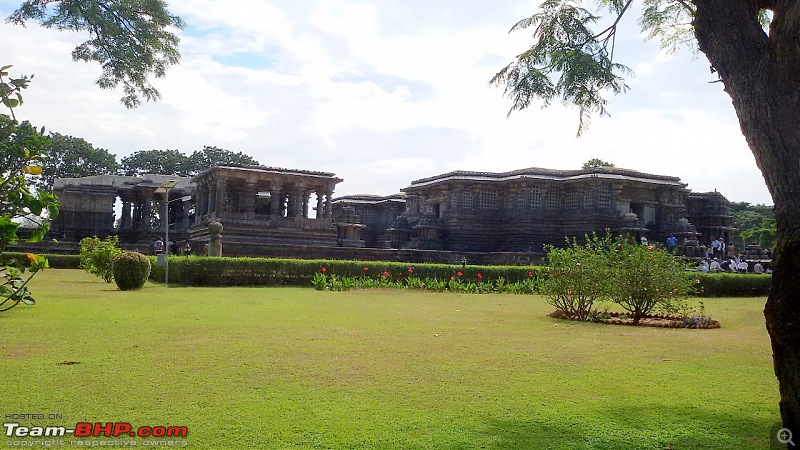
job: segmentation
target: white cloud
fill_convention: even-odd
[[[89,64],[71,62],[70,51],[81,40],[77,34],[0,24],[0,31],[10,45],[3,58],[21,73],[37,73],[19,115],[54,131],[79,136],[122,157],[140,149],[175,148],[188,153],[209,144],[249,153],[264,164],[335,172],[345,180],[336,192],[392,194],[416,179],[455,169],[502,171],[526,167],[575,168],[595,156],[623,167],[681,177],[694,191],[718,189],[734,201],[771,202],[739,129],[728,98],[707,72],[707,64],[692,62],[689,54],[666,58],[655,43],[640,44],[637,31],[618,42],[617,53],[623,62],[636,69],[630,93],[610,99],[611,118],[596,117],[584,137],[576,140],[577,110],[556,104],[545,110],[534,108],[505,117],[511,103],[487,83],[494,73],[530,44],[529,32],[506,33],[514,22],[533,11],[534,5],[520,0],[501,5],[475,1],[361,1],[313,2],[245,0],[231,5],[209,0],[174,0],[169,6],[190,25],[182,34],[182,63],[154,82],[164,99],[129,112],[118,103],[121,92],[100,91],[94,84],[100,68]]]

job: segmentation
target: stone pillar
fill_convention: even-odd
[[[309,217],[308,212],[310,200],[310,196],[312,191],[303,191],[302,204],[302,216],[303,218],[307,218]]]
[[[286,216],[288,218],[295,217],[297,212],[296,204],[297,192],[297,188],[293,187],[287,190]]]
[[[317,198],[316,215],[316,219],[320,220],[324,218],[323,209],[323,194],[319,188],[316,192]]]
[[[222,251],[221,234],[223,230],[223,225],[217,221],[209,223],[208,227],[210,239],[208,251],[208,256],[222,256]]]
[[[333,189],[329,188],[326,192],[325,215],[323,216],[327,219],[333,218],[332,217],[332,205]]]
[[[282,197],[282,193],[280,187],[276,186],[270,191],[271,207],[271,212],[270,210],[271,215],[276,217],[280,215],[281,211]]]
[[[152,209],[151,200],[148,198],[142,202],[142,227],[146,230],[151,230],[151,211]]]
[[[209,182],[208,193],[209,191],[208,197],[207,208],[206,212],[208,216],[216,216],[216,210],[217,186],[215,182]]]
[[[253,220],[255,212],[255,201],[257,193],[257,187],[255,183],[247,183],[244,188],[241,200],[241,208],[247,215],[247,220]]]
[[[223,218],[227,209],[228,200],[227,191],[227,185],[226,180],[217,180],[216,193],[216,201],[215,205],[216,215],[219,218]]]
[[[123,198],[122,203],[123,203],[122,208],[122,214],[120,224],[120,230],[128,230],[131,226],[131,204],[129,200]]]

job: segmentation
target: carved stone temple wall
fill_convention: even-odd
[[[207,170],[193,179],[196,186],[195,200],[196,210],[190,234],[192,242],[196,245],[208,241],[208,222],[218,221],[224,225],[223,244],[228,248],[234,248],[238,245],[268,245],[279,244],[317,246],[337,246],[337,233],[332,214],[332,197],[336,184],[343,181],[332,173],[267,167],[247,167],[217,166]]]
[[[155,194],[155,190],[168,180],[178,181],[177,185],[170,191],[170,200],[193,194],[194,187],[189,178],[160,175],[145,175],[141,177],[105,175],[77,178],[59,178],[55,180],[53,189],[60,202],[58,216],[51,227],[50,236],[56,239],[76,242],[85,237],[97,236],[103,238],[110,235],[118,235],[121,242],[133,244],[150,242],[153,238],[164,235],[164,227],[161,219],[164,209],[164,194]],[[188,229],[191,222],[191,204],[172,200],[169,204],[170,239],[176,241],[188,237]],[[115,209],[115,203],[119,200],[121,208],[118,215]],[[115,221],[117,214],[120,218]]]

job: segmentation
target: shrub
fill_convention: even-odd
[[[113,276],[113,264],[115,260],[123,251],[118,247],[118,236],[111,236],[102,241],[97,236],[90,238],[83,238],[80,242],[80,257],[81,255],[80,267],[90,273],[98,276],[108,283],[111,283]]]
[[[136,252],[123,252],[113,261],[113,277],[119,289],[124,291],[140,289],[144,284],[150,274],[151,266],[150,260],[143,254]]]
[[[588,320],[592,314],[592,309],[595,302],[606,294],[606,285],[610,274],[608,264],[608,247],[613,243],[609,237],[600,238],[593,234],[592,238],[587,236],[585,244],[580,244],[575,240],[566,248],[548,247],[548,264],[546,276],[542,283],[541,291],[547,298],[547,302],[566,315],[576,317],[582,320]]]
[[[49,261],[49,268],[60,269],[80,269],[80,255],[50,254],[37,254],[38,259],[45,258]],[[0,256],[0,265],[7,265],[12,261],[18,266],[23,266],[28,267],[32,264],[28,257],[28,253],[22,252],[3,252]]]
[[[694,282],[686,276],[684,263],[663,249],[631,242],[625,239],[617,239],[608,254],[610,273],[608,279],[612,281],[607,284],[607,293],[611,300],[630,313],[633,318],[633,324],[637,325],[642,317],[649,314],[661,303],[668,310],[681,307],[677,305],[670,305],[691,294]]]

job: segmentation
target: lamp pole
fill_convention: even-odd
[[[169,219],[168,215],[169,203],[169,191],[177,185],[179,181],[173,180],[167,180],[154,192],[159,193],[164,192],[164,212],[162,220],[164,221],[165,231],[164,255],[165,257],[165,286],[168,287],[169,261]]]

